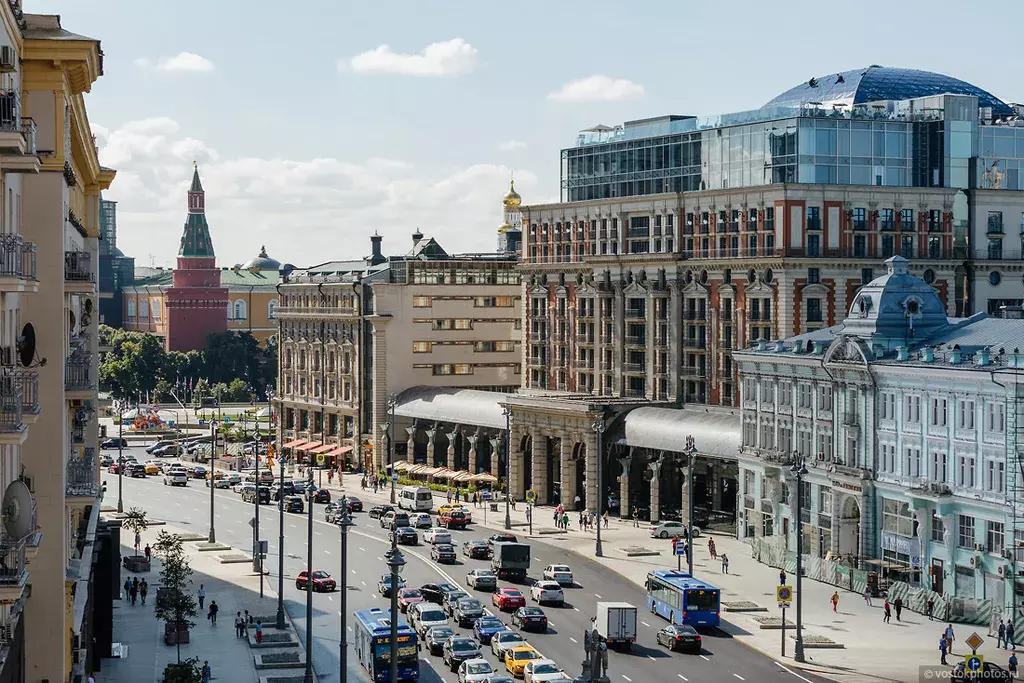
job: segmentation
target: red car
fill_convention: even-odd
[[[312,571],[312,585],[314,592],[329,592],[336,590],[336,582],[328,573],[320,570]],[[301,590],[307,588],[308,572],[304,570],[298,574],[296,581],[296,588]]]
[[[419,602],[423,602],[424,598],[422,592],[417,588],[410,587],[399,590],[398,601],[398,605],[401,612],[405,613],[411,605]]]
[[[115,463],[115,464],[109,466],[108,468],[108,472],[112,474],[117,474],[119,469],[119,465]]]
[[[466,514],[460,510],[449,510],[440,516],[439,521],[439,526],[451,529],[465,529],[467,525],[468,521]]]
[[[501,610],[506,611],[512,611],[526,605],[526,601],[525,597],[520,590],[513,588],[500,588],[492,594],[492,604]]]

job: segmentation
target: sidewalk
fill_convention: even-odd
[[[807,579],[803,583],[802,621],[807,669],[845,681],[918,680],[919,666],[939,664],[938,641],[945,624],[904,609],[900,623],[893,614],[891,624],[883,624],[882,600],[874,599],[870,608],[861,595],[839,589],[840,600],[835,615],[829,600],[837,587]],[[697,540],[693,573],[722,589],[724,630],[754,648],[793,667],[793,625],[787,631],[786,660],[780,660],[781,632],[777,627],[764,629],[758,619],[782,617],[775,596],[779,570],[753,560],[749,545],[732,537],[713,535],[718,553],[729,555],[729,575],[721,574],[721,564],[709,557],[706,535]],[[610,519],[610,529],[602,529],[603,558],[595,558],[595,533],[578,531],[575,514],[570,512],[570,530],[565,534],[554,529],[552,507],[535,508],[532,540],[556,545],[599,562],[643,587],[649,570],[676,567],[669,540],[650,538],[647,522],[635,529],[631,520]],[[1004,668],[1009,655],[1003,650],[996,651],[994,639],[988,639],[985,627],[954,623],[956,656],[948,657],[953,666],[965,652],[964,639],[977,630],[987,642],[977,651]],[[360,475],[344,475],[346,490],[364,500],[367,506],[389,502],[389,489],[374,495],[372,489],[360,489]],[[475,526],[503,531],[505,503],[501,501],[497,513],[492,512],[470,506]],[[510,512],[515,534],[527,535],[526,504],[517,502],[517,509]],[[766,612],[729,612],[728,603],[753,603]],[[830,640],[843,649],[819,649],[810,646]],[[342,491],[336,483],[329,487],[336,501]],[[795,609],[787,610],[787,623],[795,622]],[[447,497],[435,493],[435,506],[445,502]],[[795,576],[788,576],[788,584],[795,585]],[[656,552],[660,555],[636,554]]]
[[[254,655],[284,652],[280,649],[251,649],[249,641],[235,636],[234,625],[235,612],[249,610],[250,614],[264,617],[276,614],[277,595],[265,583],[264,598],[259,597],[259,577],[252,573],[251,563],[221,563],[218,552],[200,552],[196,543],[184,542],[192,570],[193,591],[197,592],[201,583],[205,589],[207,609],[213,600],[219,605],[218,623],[214,626],[206,617],[206,609],[197,609],[196,625],[190,630],[190,642],[181,646],[181,660],[197,657],[201,666],[205,660],[210,663],[214,680],[259,683],[261,677],[280,675],[292,672],[257,671]],[[161,682],[166,665],[177,661],[177,646],[163,644],[164,623],[155,617],[154,602],[160,581],[161,561],[154,554],[151,571],[137,575],[141,581],[144,577],[150,585],[146,605],[139,600],[134,607],[126,597],[115,601],[113,623],[114,642],[122,645],[122,658],[103,659],[100,672],[94,674],[98,683],[126,683]],[[149,528],[142,536],[142,545],[154,543],[160,531],[188,534],[183,530],[161,524]],[[135,555],[132,546],[121,545],[122,556]],[[135,576],[122,567],[121,582]],[[265,632],[275,633],[272,621]],[[292,648],[288,651],[301,653],[301,649]]]

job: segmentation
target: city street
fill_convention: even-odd
[[[612,681],[640,682],[681,681],[824,681],[809,673],[790,670],[721,633],[704,634],[704,650],[700,656],[669,653],[655,642],[655,633],[666,623],[643,609],[644,593],[635,584],[591,561],[546,544],[534,543],[531,576],[537,577],[546,564],[563,563],[572,566],[578,586],[567,590],[565,607],[544,607],[550,623],[547,633],[527,636],[528,641],[572,676],[578,674],[583,656],[582,637],[598,600],[625,601],[641,608],[638,641],[630,654],[610,652],[608,673]],[[205,535],[209,528],[209,490],[200,479],[192,479],[186,488],[165,487],[158,475],[142,479],[123,479],[124,505],[144,507],[151,516]],[[388,545],[386,531],[363,511],[355,514],[349,537],[348,611],[389,604],[377,591],[377,581],[387,570],[383,557]],[[339,602],[337,593],[314,594],[313,628],[314,632],[313,659],[320,680],[338,680]],[[285,580],[284,595],[288,612],[301,637],[305,637],[305,592],[295,589],[294,577],[305,565],[307,529],[306,515],[286,514]],[[215,497],[216,540],[242,550],[250,547],[252,534],[249,523],[255,509],[229,489],[217,489]],[[485,565],[481,560],[460,560],[457,564],[440,566],[429,560],[429,545],[422,544],[422,531],[420,546],[401,548],[408,562],[403,575],[411,587],[431,581],[448,581],[465,587],[465,572]],[[340,544],[338,528],[323,521],[323,505],[314,506],[314,569],[323,569],[340,580]],[[275,504],[260,509],[261,537],[269,542],[267,585],[276,591],[278,576],[278,511]],[[441,665],[440,658],[422,652],[421,680],[455,682],[456,676]],[[118,477],[104,471],[107,488],[104,505],[117,505]],[[456,544],[490,535],[491,531],[469,529],[451,532]],[[368,680],[350,649],[348,680]],[[127,449],[141,462],[150,459],[140,446]],[[503,669],[486,647],[483,654],[494,666]],[[489,606],[490,596],[467,589]],[[509,614],[500,614],[504,622],[509,624]],[[469,635],[470,629],[455,629]]]

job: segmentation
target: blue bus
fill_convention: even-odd
[[[390,671],[390,611],[377,608],[354,611],[354,643],[357,656],[360,662],[369,674],[372,681],[389,681]],[[415,632],[405,621],[400,619],[398,625],[398,680],[403,681],[416,681],[419,676],[419,665],[417,636]]]
[[[646,585],[648,609],[675,624],[686,624],[696,627],[718,627],[720,623],[720,593],[719,589],[686,573],[667,570],[656,570],[648,573]]]

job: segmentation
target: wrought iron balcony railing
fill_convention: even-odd
[[[69,460],[67,466],[67,478],[66,491],[68,496],[84,496],[89,497],[98,495],[99,491],[98,471],[94,447],[83,448],[81,456],[73,455]]]
[[[83,251],[65,251],[65,281],[70,282],[95,282],[95,274],[92,267],[91,253]]]
[[[36,245],[32,243],[26,243],[21,235],[13,234],[0,235],[0,277],[10,277],[31,280],[36,280]]]

